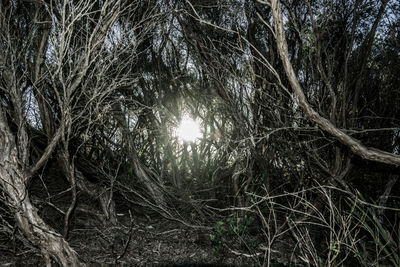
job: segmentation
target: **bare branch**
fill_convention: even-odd
[[[291,86],[299,101],[299,104],[305,112],[309,118],[323,129],[338,139],[342,143],[351,149],[351,151],[365,159],[393,165],[400,166],[400,156],[374,148],[367,147],[360,142],[360,141],[353,138],[332,124],[332,122],[318,114],[311,106],[308,102],[297,78],[292,65],[289,59],[289,55],[288,48],[283,27],[282,13],[279,0],[272,0],[272,12],[274,19],[274,24],[276,37],[277,47]]]

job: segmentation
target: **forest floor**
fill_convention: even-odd
[[[129,215],[123,215],[116,226],[104,225],[94,218],[80,216],[74,227],[71,231],[68,240],[70,244],[78,253],[81,259],[89,266],[216,266],[259,266],[255,258],[250,256],[243,248],[242,252],[227,247],[225,244],[230,244],[232,248],[237,247],[234,239],[224,239],[224,247],[212,243],[210,237],[213,232],[213,228],[201,227],[197,228],[186,226],[182,223],[156,216],[152,218],[144,216],[138,216],[131,219]],[[2,249],[0,256],[0,266],[44,266],[39,250],[26,248],[18,248]]]
[[[241,255],[235,255],[234,253],[220,252],[216,252],[210,240],[209,234],[211,230],[198,228],[189,227],[177,222],[161,218],[138,217],[133,219],[133,223],[129,222],[129,216],[119,220],[125,222],[123,227],[107,227],[104,232],[100,232],[96,229],[92,227],[85,229],[75,229],[73,234],[87,240],[88,247],[84,248],[80,247],[80,254],[84,260],[92,265],[100,264],[104,263],[125,266],[165,266],[199,264],[204,264],[238,266],[254,266],[255,262],[251,258]],[[76,245],[72,239],[71,246],[79,246],[79,237]]]

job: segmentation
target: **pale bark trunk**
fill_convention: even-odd
[[[123,139],[127,141],[126,142],[128,146],[129,158],[131,162],[133,171],[139,182],[145,186],[149,192],[150,195],[153,199],[156,205],[160,207],[166,207],[166,203],[163,188],[158,176],[141,163],[137,155],[137,151],[135,149],[133,139],[130,132],[129,133],[129,128],[125,118],[122,114],[124,114],[121,108],[119,103],[116,102],[114,106],[115,110],[114,115],[121,129],[123,135]]]
[[[135,175],[139,180],[142,184],[146,186],[155,203],[160,207],[166,207],[166,204],[163,191],[162,190],[162,186],[155,178],[150,175],[151,171],[147,169],[147,167],[142,164],[136,154],[136,152],[134,149],[130,149],[130,154],[131,162],[133,166],[133,171]]]
[[[314,110],[308,102],[297,78],[294,70],[289,58],[288,48],[283,27],[282,13],[279,0],[272,0],[271,5],[274,22],[275,34],[277,46],[285,71],[291,86],[299,102],[299,104],[305,112],[308,117],[324,130],[332,135],[349,148],[354,153],[365,159],[369,160],[393,165],[400,166],[400,156],[374,148],[367,147],[357,140],[350,136],[340,129],[335,126],[332,122],[323,117]]]
[[[80,171],[75,168],[76,182],[78,189],[83,191],[89,194],[93,198],[98,200],[103,213],[107,221],[108,222],[115,225],[117,222],[116,210],[115,206],[115,202],[113,199],[112,188],[102,188],[96,184],[89,182]]]
[[[115,203],[112,197],[112,188],[107,189],[101,187],[96,184],[89,182],[79,170],[75,166],[72,170],[68,166],[68,159],[59,154],[57,158],[59,164],[64,174],[71,184],[71,178],[73,174],[74,178],[73,182],[79,190],[84,192],[88,194],[92,198],[99,201],[100,206],[105,217],[108,222],[112,224],[117,224],[117,218],[116,214]]]
[[[65,239],[44,222],[37,212],[37,209],[31,204],[26,185],[26,177],[20,168],[15,138],[8,127],[2,111],[0,109],[0,185],[6,196],[5,202],[13,213],[18,226],[30,241],[40,249],[45,259],[47,265],[50,265],[50,257],[54,258],[57,262],[64,266],[80,266],[84,265],[78,258],[77,253],[69,245]]]

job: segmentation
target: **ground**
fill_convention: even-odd
[[[160,216],[150,217],[142,216],[132,217],[132,221],[127,214],[119,218],[118,226],[101,225],[98,220],[87,218],[86,222],[82,224],[82,216],[70,233],[69,240],[70,245],[75,248],[82,260],[90,266],[200,266],[207,264],[211,266],[258,266],[257,262],[246,254],[240,255],[241,252],[224,248],[217,250],[209,238],[213,230],[208,228],[197,228],[186,226],[181,223],[166,219]],[[17,253],[13,252],[11,248],[0,255],[1,266],[40,266],[44,264],[38,250],[25,248],[21,249],[16,249]]]

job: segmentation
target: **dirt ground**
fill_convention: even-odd
[[[76,250],[83,261],[89,266],[258,266],[258,262],[243,251],[243,255],[238,251],[225,247],[217,252],[210,239],[212,229],[188,227],[180,223],[162,218],[136,217],[131,220],[128,215],[119,218],[119,222],[117,226],[102,225],[96,220],[88,218],[84,224],[77,222],[68,239],[71,246]],[[9,249],[2,249],[0,256],[0,266],[43,266],[43,262],[39,251],[33,248],[13,248],[8,245]],[[14,242],[19,247],[25,245]],[[235,247],[234,240],[230,243]]]

